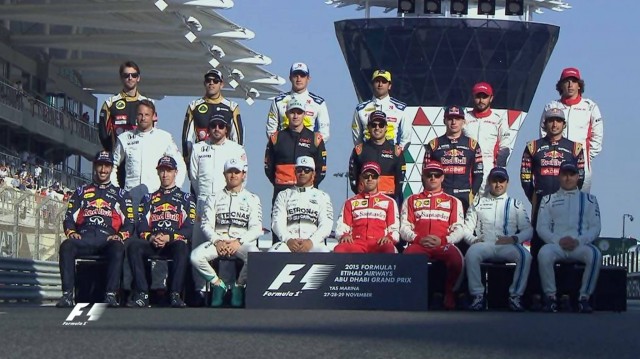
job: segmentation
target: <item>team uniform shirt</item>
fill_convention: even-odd
[[[315,133],[304,127],[299,133],[288,128],[272,134],[266,148],[265,157],[265,173],[267,177],[277,190],[290,187],[296,184],[295,167],[296,158],[303,156],[308,156],[313,158],[316,166],[315,171],[314,185],[317,187],[325,177],[326,171],[326,151],[323,136],[318,132]]]
[[[349,178],[352,191],[356,194],[360,193],[362,189],[362,185],[360,181],[361,168],[364,163],[371,162],[377,162],[381,168],[381,173],[378,184],[378,190],[383,193],[396,198],[400,198],[402,194],[402,183],[405,175],[406,165],[402,151],[402,147],[395,145],[390,141],[386,141],[382,144],[378,145],[369,140],[366,142],[356,145],[351,155],[349,163]]]
[[[205,97],[192,101],[189,105],[186,111],[183,127],[182,138],[182,152],[185,157],[185,162],[187,162],[193,146],[196,143],[209,139],[209,131],[208,127],[211,117],[215,114],[219,114],[223,115],[227,123],[231,124],[228,134],[228,138],[243,146],[244,141],[244,127],[242,123],[238,104],[221,96],[215,99],[210,99]]]
[[[574,161],[578,164],[579,176],[578,186],[581,187],[584,179],[584,161],[582,145],[569,140],[563,137],[558,141],[551,141],[546,137],[528,143],[524,151],[521,164],[521,184],[527,198],[533,203],[535,199],[539,199],[546,195],[556,192],[560,187],[558,176],[561,163],[567,160]]]
[[[169,189],[160,189],[150,194],[145,195],[139,206],[139,219],[137,228],[140,238],[147,240],[153,234],[161,233],[170,235],[170,241],[179,240],[186,241],[190,240],[196,215],[195,204],[190,194],[182,191],[176,186]]]
[[[379,99],[375,97],[372,99],[361,103],[356,107],[352,124],[352,134],[354,145],[364,142],[370,138],[370,134],[367,126],[370,114],[377,110],[384,112],[386,116],[387,126],[386,139],[391,141],[404,149],[411,142],[412,126],[411,122],[405,119],[404,111],[407,105],[400,101],[387,95],[386,97]]]
[[[337,223],[335,234],[336,238],[340,238],[345,235],[349,235],[356,241],[374,242],[379,240],[384,237],[389,237],[395,242],[399,242],[399,215],[397,205],[394,199],[382,193],[378,192],[373,194],[365,193],[358,194],[348,199],[344,205]]]
[[[137,109],[138,105],[141,100],[148,100],[148,98],[137,93],[133,96],[128,96],[124,91],[108,98],[104,103],[100,111],[98,128],[100,141],[104,149],[108,151],[113,151],[117,141],[118,136],[127,131],[134,130],[137,126]]]
[[[111,181],[115,183],[117,179],[118,167],[124,160],[126,173],[124,189],[128,191],[141,184],[145,185],[149,191],[160,186],[160,180],[158,176],[156,168],[158,160],[164,156],[170,156],[174,158],[177,163],[178,169],[176,177],[176,185],[180,187],[184,181],[186,173],[186,167],[181,155],[172,137],[168,132],[153,127],[150,131],[144,132],[138,130],[128,131],[118,136],[117,143],[113,155],[115,165],[111,175]]]
[[[63,223],[64,232],[67,237],[75,232],[81,234],[88,231],[101,232],[105,238],[111,235],[117,234],[123,239],[129,238],[134,228],[134,216],[132,207],[131,198],[127,192],[109,183],[100,185],[92,183],[79,187],[69,199],[68,206]]]
[[[590,191],[591,179],[591,161],[602,151],[603,133],[603,120],[598,105],[592,100],[580,97],[573,100],[563,99],[552,101],[544,107],[540,132],[541,137],[546,137],[546,132],[544,126],[544,113],[551,108],[558,108],[563,110],[566,120],[566,126],[562,135],[572,141],[583,144],[585,152],[585,186],[581,189],[586,192]]]
[[[235,142],[230,140],[226,140],[220,144],[213,144],[209,139],[196,143],[193,148],[190,159],[189,174],[191,181],[199,202],[206,200],[207,197],[220,191],[225,187],[226,183],[224,175],[224,163],[231,159],[240,159],[247,162],[246,153],[244,147]]]
[[[202,217],[202,230],[209,241],[213,241],[234,239],[238,239],[241,244],[249,244],[256,245],[258,238],[263,234],[262,225],[262,209],[260,199],[258,196],[244,189],[236,193],[223,189],[207,199],[203,216]]]
[[[444,171],[445,177],[442,185],[445,192],[455,196],[460,199],[466,208],[478,192],[482,183],[484,170],[482,152],[481,148],[477,141],[464,135],[454,139],[444,135],[429,142],[425,147],[424,163],[434,160],[441,163]]]
[[[324,141],[328,141],[330,134],[330,119],[325,99],[306,90],[301,93],[290,92],[281,94],[274,98],[268,114],[268,118],[266,128],[266,132],[268,139],[277,131],[283,130],[289,128],[289,120],[286,115],[286,107],[290,100],[294,98],[305,104],[305,115],[303,121],[304,126],[308,129],[312,131],[321,133]]]
[[[487,177],[490,170],[495,167],[506,167],[508,162],[515,137],[511,133],[507,117],[501,117],[490,109],[483,112],[468,111],[465,116],[465,125],[462,132],[468,137],[475,139],[482,149],[482,153],[484,172],[483,183],[482,190],[487,182]]]
[[[456,230],[464,224],[464,217],[462,203],[457,198],[441,191],[433,192],[425,191],[421,193],[414,194],[407,198],[403,204],[401,215],[400,235],[402,239],[408,242],[413,242],[428,235],[434,235],[440,237],[442,241],[441,246],[459,241],[458,237],[450,235]]]
[[[324,246],[324,239],[330,236],[333,225],[333,208],[328,194],[314,187],[296,187],[285,190],[279,193],[274,204],[272,212],[272,230],[277,235],[281,242],[286,243],[288,240],[298,238],[309,239],[313,242],[314,246]]]

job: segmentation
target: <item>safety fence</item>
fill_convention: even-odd
[[[625,267],[628,273],[627,278],[627,297],[630,299],[640,299],[640,256],[637,249],[634,251],[630,251],[626,253],[605,256],[603,259],[603,265],[620,266]]]
[[[63,202],[47,197],[40,196],[29,191],[20,191],[6,186],[0,188],[0,257],[7,257],[58,262],[58,248],[61,241],[65,238],[62,223],[66,207]]]
[[[35,261],[30,259],[10,258],[0,258],[0,302],[9,303],[40,303],[52,301],[59,299],[61,292],[61,283],[60,274],[57,262],[47,261]]]
[[[100,144],[98,133],[96,127],[86,122],[80,120],[78,115],[63,111],[47,104],[39,100],[28,94],[23,90],[15,87],[5,82],[0,81],[0,102],[21,111],[28,111],[33,116],[50,125],[76,135],[95,144]]]

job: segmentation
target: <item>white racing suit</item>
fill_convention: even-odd
[[[484,173],[483,180],[478,197],[490,192],[486,190],[488,173],[495,167],[506,167],[511,153],[514,142],[516,136],[512,135],[506,115],[502,117],[490,109],[481,113],[477,113],[473,111],[468,111],[465,116],[465,124],[463,131],[465,135],[476,140],[479,144],[482,151]]]
[[[388,95],[381,99],[376,98],[360,103],[356,108],[352,124],[352,134],[354,145],[364,142],[371,137],[367,127],[370,114],[377,110],[384,112],[386,116],[387,126],[386,139],[389,140],[405,149],[407,145],[411,142],[412,130],[412,123],[409,119],[405,119],[404,111],[407,105]]]
[[[220,144],[213,144],[210,139],[193,144],[190,160],[189,176],[196,195],[196,211],[197,215],[192,238],[192,248],[196,248],[208,239],[203,232],[202,219],[208,197],[220,192],[225,188],[226,182],[224,175],[224,165],[228,160],[233,158],[242,160],[246,162],[246,154],[243,146],[231,140],[226,139]],[[193,277],[196,290],[205,290],[206,284],[194,265],[193,272]]]
[[[138,213],[139,205],[144,196],[157,190],[160,186],[160,180],[156,169],[159,159],[166,155],[171,156],[176,161],[178,168],[176,178],[176,187],[182,187],[186,174],[186,167],[182,155],[179,151],[170,133],[157,128],[153,128],[147,132],[143,132],[136,129],[118,135],[113,154],[114,162],[113,170],[111,174],[111,183],[118,184],[118,167],[124,160],[126,173],[124,189],[131,195],[133,212]],[[167,269],[166,262],[159,261],[153,263],[153,270],[151,288],[157,288],[165,286],[160,281],[166,277]],[[126,257],[123,266],[123,288],[129,289],[132,277],[128,259]]]
[[[262,227],[262,209],[259,197],[245,189],[235,193],[223,189],[207,199],[205,206],[201,225],[206,241],[193,249],[191,256],[191,263],[197,271],[207,282],[214,283],[218,278],[216,273],[209,263],[219,256],[214,243],[222,240],[237,239],[241,245],[235,255],[245,263],[237,279],[237,285],[246,285],[248,262],[248,253],[258,251],[257,240],[263,234]]]
[[[581,190],[588,193],[590,192],[592,172],[592,160],[602,151],[603,133],[603,119],[598,106],[595,102],[589,99],[579,97],[574,100],[554,100],[545,106],[543,112],[540,134],[541,138],[546,136],[546,132],[544,126],[544,114],[548,109],[555,108],[563,109],[566,120],[566,126],[562,136],[572,141],[582,144],[585,150],[585,177]]]
[[[286,242],[290,239],[309,239],[314,243],[309,252],[330,252],[325,243],[325,239],[330,236],[333,225],[333,208],[328,194],[314,187],[299,187],[295,186],[279,193],[275,201],[272,211],[272,230],[281,241],[272,246],[270,251],[285,252],[290,252]]]
[[[273,99],[269,112],[266,127],[266,134],[269,139],[273,133],[288,128],[289,121],[286,115],[286,107],[293,97],[305,104],[305,115],[303,121],[305,127],[314,132],[320,132],[325,143],[328,142],[330,135],[330,120],[326,102],[323,98],[306,90],[301,93],[290,92],[282,93]]]
[[[465,256],[465,263],[467,274],[469,291],[472,296],[483,295],[485,291],[481,278],[481,263],[485,261],[504,261],[516,264],[512,283],[509,289],[510,296],[522,296],[526,288],[532,258],[530,253],[523,247],[522,243],[531,239],[533,232],[529,217],[521,201],[511,198],[506,194],[496,197],[490,194],[483,197],[477,197],[473,204],[468,209],[464,225],[462,229],[467,240],[471,245]],[[516,243],[499,245],[495,243],[499,236],[512,237]]]
[[[126,172],[124,189],[128,191],[132,197],[134,209],[136,208],[143,196],[157,190],[160,186],[160,181],[156,168],[159,159],[165,155],[173,157],[177,164],[178,168],[176,179],[176,186],[181,187],[184,182],[186,174],[186,167],[183,159],[170,133],[157,128],[153,128],[147,132],[136,130],[124,132],[118,136],[113,155],[115,165],[111,174],[111,182],[117,184],[117,173],[118,167],[124,160]]]
[[[599,250],[592,243],[600,234],[601,226],[599,206],[596,197],[577,189],[569,191],[560,188],[556,193],[543,197],[538,214],[536,233],[546,244],[542,246],[538,255],[539,270],[543,292],[548,296],[556,295],[556,287],[554,265],[557,261],[581,262],[585,264],[580,291],[580,297],[588,297],[594,292],[601,266],[602,256]],[[566,235],[578,240],[579,244],[572,250],[565,250],[560,247],[559,242]]]

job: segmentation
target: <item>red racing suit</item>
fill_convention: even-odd
[[[430,258],[443,261],[447,269],[447,274],[445,284],[445,306],[450,309],[454,300],[453,295],[454,288],[458,286],[462,277],[463,261],[463,256],[459,249],[452,243],[459,239],[452,234],[454,230],[464,225],[464,215],[461,201],[455,197],[441,191],[433,192],[425,191],[421,193],[411,195],[403,204],[401,215],[401,221],[400,232],[401,238],[410,243],[402,254],[425,254]],[[440,245],[432,248],[425,247],[419,241],[428,235],[435,235],[441,239]]]
[[[368,193],[361,193],[348,199],[344,205],[337,223],[335,234],[338,239],[350,234],[354,243],[340,243],[333,250],[337,253],[395,253],[394,243],[399,241],[399,217],[397,205],[394,199],[380,192],[372,194]],[[377,242],[386,235],[393,241],[380,246]]]

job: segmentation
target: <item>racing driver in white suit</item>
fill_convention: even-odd
[[[296,159],[295,169],[297,182],[295,186],[280,192],[276,198],[272,211],[272,229],[281,241],[276,243],[271,247],[270,251],[285,252],[330,252],[324,242],[326,238],[330,236],[333,225],[333,210],[331,201],[328,194],[314,187],[315,163],[312,157],[302,156]]]

